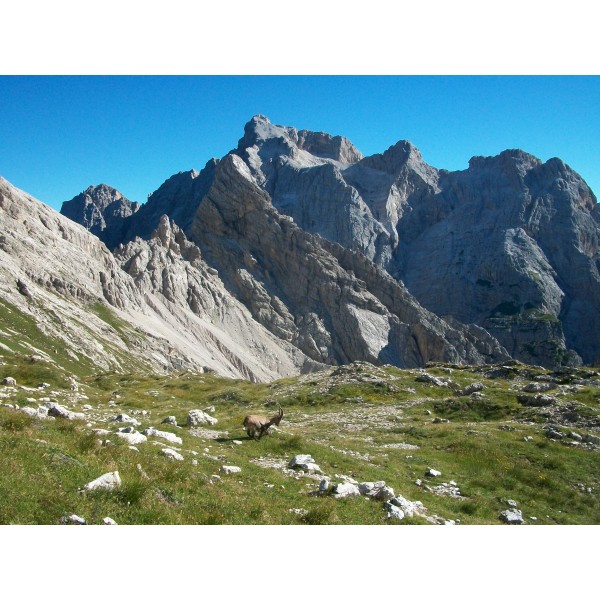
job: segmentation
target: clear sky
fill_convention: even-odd
[[[143,202],[164,180],[180,170],[199,169],[212,157],[220,158],[237,145],[245,124],[254,114],[263,113],[274,123],[345,136],[365,155],[381,152],[399,140],[408,139],[418,147],[426,161],[436,167],[457,170],[467,168],[470,156],[496,154],[507,148],[519,148],[546,160],[556,155],[581,174],[598,197],[600,193],[600,76],[417,76],[413,75],[383,76],[29,76],[0,76],[0,174],[14,185],[56,208],[92,184],[106,183],[120,190],[129,199]]]

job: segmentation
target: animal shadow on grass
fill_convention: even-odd
[[[233,436],[225,437],[223,436],[215,438],[215,441],[219,443],[224,443],[228,442],[239,441],[250,440],[249,436],[243,435],[239,435],[241,436]]]

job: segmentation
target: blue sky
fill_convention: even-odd
[[[118,189],[131,200],[144,201],[162,182],[176,172],[204,166],[211,157],[220,157],[236,146],[246,122],[256,113],[266,114],[274,123],[346,136],[366,155],[383,151],[400,139],[408,139],[420,149],[424,159],[435,167],[453,170],[464,169],[472,155],[494,155],[507,148],[520,148],[545,160],[557,155],[582,175],[597,195],[600,191],[600,76],[4,76],[0,78],[0,176],[55,208],[92,184],[105,183]]]

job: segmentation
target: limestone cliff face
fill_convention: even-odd
[[[521,150],[508,150],[495,157],[474,157],[466,171],[450,172],[430,167],[411,143],[402,140],[383,153],[361,158],[358,151],[343,161],[333,154],[319,155],[299,145],[294,130],[271,124],[266,117],[255,117],[247,126],[235,152],[244,159],[259,185],[270,195],[274,208],[290,217],[305,231],[318,234],[362,254],[403,283],[422,305],[442,317],[485,327],[515,358],[548,366],[583,362],[594,363],[600,358],[599,276],[599,212],[595,197],[583,179],[557,158],[545,163]]]
[[[410,209],[397,226],[400,243],[395,255],[395,273],[425,306],[438,314],[450,315],[464,322],[474,322],[486,328],[518,359],[547,365],[580,360],[593,364],[600,356],[599,321],[600,281],[598,270],[600,230],[594,216],[595,198],[581,177],[556,158],[545,163],[521,151],[510,150],[489,158],[474,157],[466,171],[442,174],[439,181],[440,192],[409,202]]]
[[[124,220],[135,213],[141,206],[136,202],[132,202],[126,198],[117,190],[105,184],[91,186],[72,199],[63,203],[61,210],[61,214],[82,225],[110,246],[122,239],[123,233],[122,229]]]
[[[288,340],[316,361],[332,364],[363,360],[379,363],[389,362],[401,366],[418,366],[432,360],[445,360],[455,362],[480,362],[509,357],[493,338],[481,330],[475,335],[458,323],[453,327],[421,307],[402,285],[361,255],[306,232],[271,206],[270,196],[258,183],[247,164],[237,155],[229,155],[219,163],[212,186],[198,208],[190,234],[209,264],[217,269],[227,288],[249,308],[255,319],[280,338]]]
[[[508,150],[495,157],[474,157],[465,171],[450,172],[429,166],[411,142],[400,141],[381,154],[365,157],[345,138],[276,125],[260,114],[247,123],[236,148],[223,159],[210,161],[203,170],[179,173],[165,182],[140,209],[116,220],[111,248],[126,242],[154,244],[153,232],[165,225],[162,216],[197,249],[206,268],[214,269],[224,290],[266,331],[284,344],[295,368],[308,358],[319,363],[341,363],[356,359],[416,366],[430,360],[481,362],[513,357],[546,366],[598,362],[600,355],[600,210],[591,191],[579,175],[557,158],[544,162],[520,150]],[[161,267],[165,275],[137,273],[136,281],[164,298],[190,296],[189,310],[206,305],[209,287],[194,281],[195,260],[185,259],[187,278],[170,276],[174,264]],[[141,260],[115,249],[126,271]],[[190,288],[204,289],[198,296]]]
[[[34,322],[46,340],[58,340],[72,361],[85,360],[101,369],[124,371],[132,368],[156,371],[190,368],[209,368],[222,375],[263,381],[313,370],[320,367],[292,345],[281,340],[255,321],[246,307],[228,293],[216,272],[205,264],[199,251],[167,217],[161,218],[148,240],[137,238],[111,252],[95,235],[0,178],[0,303],[12,311],[18,311]],[[44,353],[43,348],[31,347],[30,352]],[[53,360],[53,355],[46,352],[47,358]]]
[[[158,225],[162,216],[167,215],[184,231],[188,231],[199,203],[210,187],[218,161],[210,160],[200,172],[193,170],[178,173],[169,178],[154,192],[149,197],[148,201],[141,206],[140,210],[125,221],[121,241],[129,241],[136,237],[148,238]]]

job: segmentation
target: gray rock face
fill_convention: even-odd
[[[516,358],[548,367],[600,360],[600,219],[594,196],[583,180],[558,158],[543,162],[519,150],[508,150],[493,158],[474,157],[465,171],[449,172],[430,167],[410,142],[400,141],[381,154],[365,157],[345,138],[276,125],[260,114],[248,123],[236,149],[220,160],[210,160],[202,171],[182,172],[170,178],[139,208],[106,185],[89,189],[62,210],[107,241],[113,253],[2,181],[0,247],[12,261],[2,274],[17,284],[1,291],[24,309],[35,299],[57,303],[43,294],[43,287],[90,304],[101,298],[148,335],[136,351],[156,369],[209,368],[222,374],[261,381],[359,360],[410,368],[429,362],[484,363]],[[113,352],[98,349],[82,334],[87,355],[102,354],[102,361],[114,369]],[[112,343],[126,349],[124,340],[109,337]],[[46,252],[49,235],[57,248]]]
[[[64,202],[61,208],[61,214],[82,225],[92,233],[97,236],[110,247],[114,242],[122,237],[124,220],[139,210],[140,206],[137,202],[132,202],[126,198],[117,190],[105,184],[91,186],[71,200]]]
[[[546,366],[596,361],[600,355],[600,318],[595,308],[600,298],[600,278],[598,271],[600,229],[595,197],[583,179],[557,158],[544,163],[521,150],[508,150],[493,158],[473,157],[467,170],[451,173],[428,166],[411,142],[401,141],[383,153],[361,159],[355,152],[341,160],[335,154],[320,155],[300,146],[293,129],[278,126],[259,116],[249,123],[236,151],[246,162],[259,185],[268,192],[277,211],[291,216],[300,227],[359,252],[403,281],[421,304],[435,313],[484,327],[516,358]]]
[[[472,159],[466,171],[440,174],[438,184],[440,191],[418,201],[409,201],[411,209],[397,225],[400,242],[395,257],[396,274],[425,306],[439,314],[448,314],[461,321],[481,325],[501,342],[516,359],[545,365],[578,363],[577,353],[585,362],[594,362],[599,354],[598,333],[600,324],[596,307],[600,298],[600,278],[597,271],[599,228],[592,215],[595,199],[590,189],[578,175],[556,158],[544,163],[522,151],[508,150],[496,157]]]
[[[207,262],[216,268],[231,293],[246,305],[256,320],[278,337],[290,342],[315,361],[331,364],[362,360],[378,363],[386,362],[402,366],[419,366],[430,360],[481,362],[506,355],[503,349],[482,330],[476,331],[457,324],[452,326],[422,308],[401,284],[379,269],[363,255],[349,250],[306,232],[273,208],[268,193],[261,188],[247,165],[237,155],[229,155],[219,163],[212,186],[198,208],[190,233],[191,239],[197,243]]]
[[[279,339],[254,320],[247,308],[227,291],[217,273],[203,262],[198,250],[168,218],[156,222],[149,240],[138,239],[117,248],[114,256],[97,237],[0,178],[0,298],[14,309],[34,319],[43,335],[63,341],[71,360],[88,360],[102,369],[120,372],[131,368],[160,372],[176,369],[202,370],[206,367],[222,375],[264,381],[317,368],[317,364],[288,342]],[[28,295],[23,294],[18,281],[27,282]],[[26,340],[41,349],[42,340]]]

